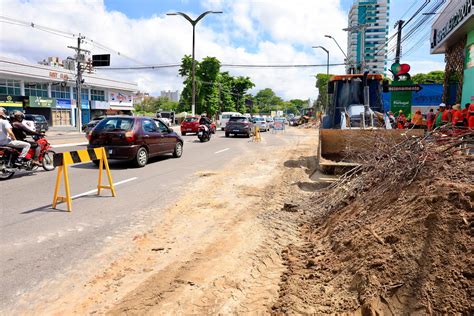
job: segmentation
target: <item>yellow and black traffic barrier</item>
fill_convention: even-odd
[[[91,149],[74,151],[55,154],[53,157],[54,164],[58,169],[52,206],[55,209],[58,202],[66,202],[69,213],[72,209],[72,201],[69,182],[68,171],[68,166],[80,163],[98,160],[99,162],[99,172],[97,190],[99,196],[102,188],[111,190],[112,196],[116,197],[116,194],[108,163],[106,152],[104,147]],[[65,196],[58,196],[62,177],[64,177],[65,189]],[[102,185],[102,176],[104,167],[108,178],[109,185]]]
[[[254,130],[252,140],[254,142],[260,142],[261,140],[261,135],[259,126],[254,126]]]

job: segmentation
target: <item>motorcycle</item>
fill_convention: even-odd
[[[200,141],[202,142],[209,141],[211,137],[211,132],[208,126],[204,125],[200,125],[198,129],[198,131],[197,135]]]
[[[23,162],[19,165],[15,163],[21,152],[19,149],[7,146],[0,146],[0,181],[10,179],[18,170],[34,171],[39,167],[33,163],[32,159],[35,153],[35,148],[30,148]],[[38,160],[45,171],[51,171],[55,169],[53,161],[53,157],[55,153],[47,140],[44,136],[32,136],[36,143],[41,148]]]

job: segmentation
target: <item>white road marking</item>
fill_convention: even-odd
[[[215,154],[218,154],[226,151],[230,149],[231,148],[225,148],[225,149],[215,152]]]
[[[75,143],[63,144],[55,145],[51,145],[52,148],[62,148],[66,147],[81,146],[86,145],[89,143],[87,142],[84,142],[80,143]]]
[[[97,189],[93,189],[95,190],[92,190],[82,193],[72,196],[71,199],[75,199],[84,196],[89,195],[95,193],[97,193]],[[116,186],[138,179],[137,177],[133,177],[131,178],[114,183],[114,186]]]

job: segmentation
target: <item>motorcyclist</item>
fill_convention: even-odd
[[[17,159],[16,164],[21,164],[25,158],[31,146],[28,142],[21,141],[16,139],[15,135],[13,132],[12,127],[10,123],[7,119],[6,112],[5,108],[0,107],[0,146],[8,146],[16,148],[21,149],[21,153]]]
[[[12,130],[17,140],[23,141],[29,143],[31,147],[35,149],[35,151],[33,159],[33,163],[38,165],[40,164],[38,160],[39,155],[41,151],[41,147],[34,141],[29,141],[26,139],[28,135],[33,136],[33,135],[37,136],[41,136],[43,134],[33,131],[23,124],[24,114],[20,111],[14,111],[10,117],[11,124],[12,126]]]
[[[200,118],[199,123],[200,125],[204,125],[207,127],[209,134],[211,131],[211,126],[212,122],[211,121],[206,115],[206,113],[203,113]]]

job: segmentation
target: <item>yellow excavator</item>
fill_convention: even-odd
[[[331,77],[328,87],[331,104],[323,117],[319,138],[320,142],[318,150],[319,168],[322,173],[339,175],[358,166],[363,162],[359,158],[372,149],[375,141],[380,140],[392,144],[396,143],[407,137],[424,135],[424,130],[420,129],[403,130],[393,129],[388,117],[384,114],[382,97],[383,85],[383,76],[378,74],[355,74],[339,75]]]

